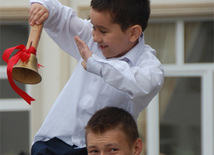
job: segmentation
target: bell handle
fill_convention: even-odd
[[[40,38],[43,27],[43,24],[38,25],[36,24],[32,26],[31,29],[29,37],[27,42],[26,49],[29,49],[32,45],[36,50],[40,39]]]

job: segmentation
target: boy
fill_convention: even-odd
[[[90,21],[79,19],[71,8],[62,5],[56,0],[31,0],[30,16],[29,21],[30,25],[40,24],[44,23],[44,28],[51,38],[65,51],[79,61],[76,68],[51,109],[43,124],[37,133],[34,140],[35,143],[32,148],[32,153],[40,148],[44,142],[45,147],[56,148],[46,143],[55,139],[62,141],[76,150],[85,148],[84,128],[90,117],[98,110],[107,106],[112,106],[121,108],[126,110],[133,115],[136,121],[139,114],[149,103],[162,87],[164,76],[161,64],[155,56],[155,51],[149,46],[144,44],[143,32],[146,28],[150,13],[150,7],[149,0],[92,0],[91,3]]]
[[[86,143],[88,154],[89,155],[105,155],[110,154],[119,155],[140,155],[143,145],[142,141],[139,137],[136,123],[132,116],[126,111],[125,110],[114,107],[107,107],[98,111],[92,116],[87,125],[85,129],[86,129]]]

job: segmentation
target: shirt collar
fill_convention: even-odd
[[[145,43],[144,42],[144,38],[143,33],[142,33],[138,40],[138,44],[135,46],[128,52],[124,55],[117,59],[123,60],[129,63],[129,65],[134,66],[137,61],[139,57],[142,53],[143,52],[142,47],[143,47]]]

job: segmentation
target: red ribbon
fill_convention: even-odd
[[[17,86],[13,80],[12,75],[12,70],[14,65],[21,59],[21,61],[25,62],[26,61],[30,58],[31,53],[35,55],[36,55],[36,49],[32,46],[28,49],[23,45],[17,45],[19,46],[12,47],[5,50],[3,54],[2,59],[8,64],[7,67],[7,72],[8,80],[10,84],[14,91],[18,94],[30,105],[31,105],[31,101],[35,101],[35,99],[30,96],[24,91]],[[19,49],[19,50],[13,57],[9,58],[12,53],[15,49]],[[40,66],[42,65],[38,65],[38,67]]]

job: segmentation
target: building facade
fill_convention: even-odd
[[[187,1],[183,0],[151,0],[151,5],[152,11],[148,27],[145,32],[145,42],[153,47],[157,52],[157,56],[162,63],[165,71],[165,82],[161,91],[152,101],[146,109],[141,112],[138,121],[139,132],[144,142],[144,146],[143,155],[214,155],[214,47],[214,4],[213,0],[191,0]],[[41,125],[58,95],[70,76],[76,64],[76,60],[70,57],[57,46],[47,35],[43,30],[39,45],[37,55],[38,60],[41,65],[46,66],[38,70],[42,77],[42,82],[36,85],[25,85],[17,83],[19,87],[27,92],[36,99],[30,106],[12,90],[7,80],[6,69],[6,64],[0,59],[0,154],[4,155],[9,154],[29,153],[33,137]],[[29,5],[27,0],[10,0],[8,1],[0,0],[0,50],[1,56],[6,48],[27,43],[30,28],[28,24],[28,11]],[[75,9],[78,15],[83,18],[88,18],[90,0],[60,0],[60,2]]]

